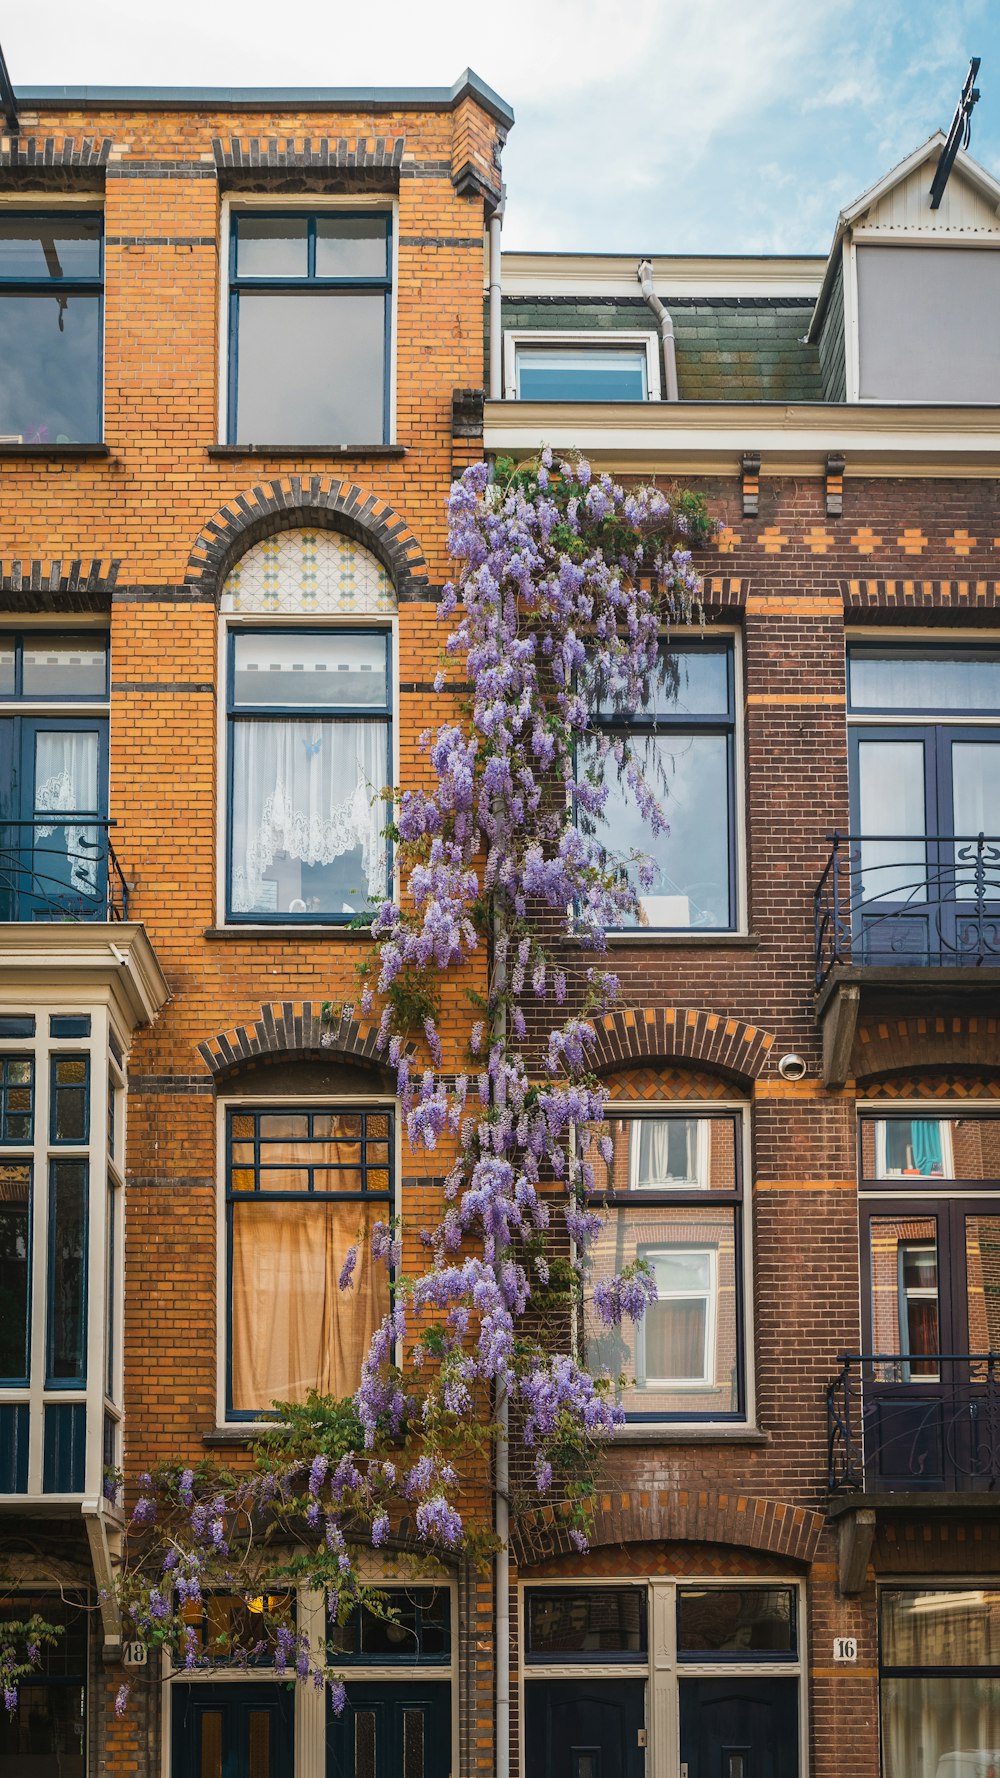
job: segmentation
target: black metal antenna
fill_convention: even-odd
[[[970,60],[969,71],[951,125],[947,139],[940,156],[930,190],[930,207],[935,210],[940,206],[942,197],[959,148],[968,148],[971,132],[971,111],[981,96],[974,84],[981,64],[981,58],[975,57]]]

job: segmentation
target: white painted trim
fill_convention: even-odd
[[[660,338],[656,329],[637,329],[610,332],[591,330],[511,330],[504,333],[504,392],[506,400],[520,400],[517,385],[517,357],[520,347],[558,349],[562,347],[579,347],[586,351],[611,351],[623,349],[644,349],[647,381],[646,401],[661,400],[660,359]]]
[[[654,283],[661,296],[709,297],[714,296],[776,296],[814,298],[819,291],[826,262],[824,255],[726,256],[684,256],[662,255],[652,257]],[[548,295],[568,297],[583,295],[617,298],[639,296],[637,269],[641,254],[588,254],[505,251],[502,256],[503,296],[524,299]]]

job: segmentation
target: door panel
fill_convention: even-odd
[[[289,1687],[269,1682],[252,1685],[174,1685],[172,1704],[172,1778],[294,1778],[294,1697]]]
[[[680,1766],[689,1778],[796,1778],[799,1771],[798,1720],[798,1682],[795,1678],[771,1679],[680,1679]]]
[[[645,1722],[645,1681],[637,1679],[532,1680],[525,1685],[525,1778],[643,1778],[646,1756],[640,1742]]]
[[[927,956],[931,943],[928,901],[928,874],[933,875],[935,860],[926,836],[934,832],[935,760],[932,733],[908,730],[893,733],[859,732],[853,738],[854,755],[852,828],[861,837],[854,861],[853,902],[860,907],[856,937],[866,963],[911,962]]]
[[[451,1778],[451,1690],[448,1682],[431,1682],[427,1684],[348,1682],[346,1707],[340,1717],[328,1714],[326,1778]]]

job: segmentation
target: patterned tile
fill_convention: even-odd
[[[221,607],[222,612],[270,614],[389,614],[396,610],[396,601],[390,577],[375,556],[344,534],[330,530],[294,529],[276,533],[251,548],[230,571],[223,588]]]

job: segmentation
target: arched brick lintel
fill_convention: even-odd
[[[961,1014],[932,1014],[901,1017],[862,1017],[855,1035],[852,1059],[853,1072],[859,1081],[885,1075],[904,1076],[936,1070],[972,1070],[981,1074],[1000,1069],[1000,1016],[975,1011]]]
[[[386,502],[354,482],[316,475],[309,478],[294,476],[267,481],[233,498],[217,511],[202,530],[188,560],[184,583],[211,593],[218,606],[224,581],[234,563],[255,543],[281,530],[308,527],[334,529],[351,537],[379,559],[391,577],[399,601],[427,600],[432,596],[423,552],[407,525]]]
[[[237,1026],[199,1043],[199,1052],[212,1075],[219,1078],[249,1064],[266,1058],[320,1056],[345,1060],[385,1071],[385,1065],[376,1047],[377,1027],[347,1016],[332,1020],[324,1014],[324,1003],[307,1001],[262,1004],[259,1018],[251,1025]],[[416,1053],[412,1045],[406,1048],[410,1057]]]
[[[596,1021],[595,1066],[599,1072],[619,1071],[633,1064],[682,1059],[719,1071],[747,1083],[761,1075],[774,1041],[774,1033],[725,1014],[697,1008],[656,1006],[617,1009]]]
[[[709,1491],[678,1490],[671,1492],[637,1491],[599,1495],[589,1536],[590,1547],[656,1542],[700,1542],[736,1546],[775,1554],[805,1564],[814,1560],[824,1524],[823,1515],[781,1500]],[[521,1519],[511,1537],[512,1552],[521,1568],[574,1550],[564,1510],[556,1505],[535,1510]]]

